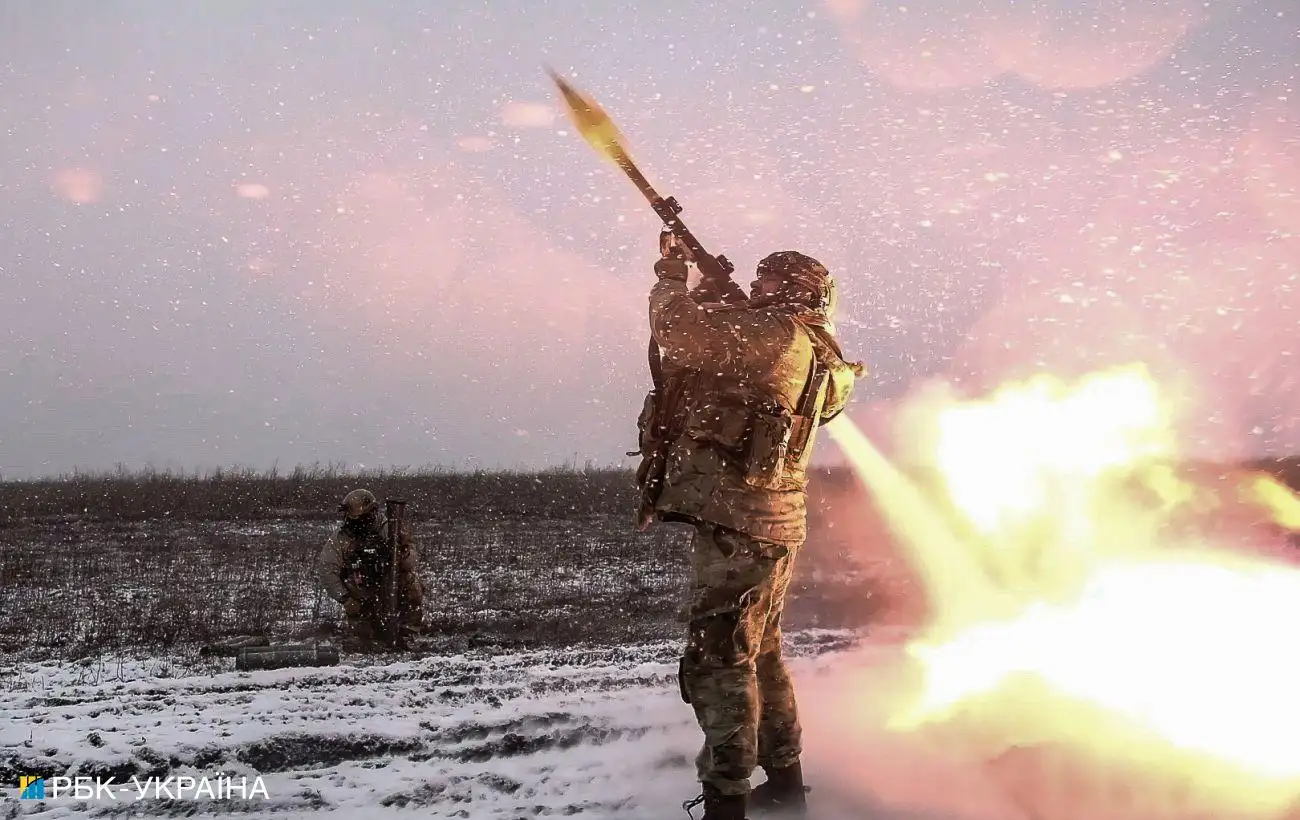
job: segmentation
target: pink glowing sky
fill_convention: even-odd
[[[1200,451],[1225,456],[1300,451],[1300,382],[1297,377],[1300,245],[1300,12],[1290,0],[1233,3],[992,0],[745,2],[677,5],[580,1],[526,4],[314,3],[163,4],[29,4],[0,11],[5,139],[0,144],[0,304],[0,473],[9,478],[105,468],[338,463],[355,466],[539,467],[571,461],[626,465],[646,377],[644,312],[658,225],[634,189],[570,131],[540,65],[549,62],[606,105],[660,193],[676,195],[705,245],[734,259],[746,284],[759,257],[793,247],[823,259],[842,282],[840,330],[848,352],[873,368],[851,412],[870,426],[926,377],[949,376],[971,393],[1044,367],[1068,373],[1141,358],[1187,393],[1189,435]]]

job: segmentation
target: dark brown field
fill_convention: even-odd
[[[632,476],[626,471],[562,469],[537,473],[372,472],[353,476],[324,467],[284,474],[237,471],[188,476],[162,473],[79,475],[44,481],[0,483],[0,650],[63,654],[190,645],[248,633],[276,638],[310,634],[336,621],[337,606],[317,593],[315,557],[337,521],[335,506],[348,490],[363,485],[382,497],[404,497],[422,555],[430,640],[438,646],[546,646],[625,642],[676,636],[683,589],[685,529],[665,525],[641,535],[631,527]],[[815,474],[810,492],[810,537],[800,559],[787,622],[789,627],[856,627],[911,598],[908,576],[866,494],[846,470]],[[1258,465],[1300,488],[1300,458]]]
[[[334,623],[338,607],[316,591],[315,557],[337,521],[336,506],[347,490],[363,485],[383,497],[404,497],[422,555],[428,634],[436,645],[496,645],[525,646],[617,643],[676,635],[685,574],[683,550],[689,532],[678,526],[663,526],[641,535],[631,527],[632,476],[623,470],[559,470],[537,473],[380,472],[352,476],[328,469],[298,470],[284,476],[243,471],[193,476],[121,473],[0,484],[0,650],[82,654],[110,648],[151,648],[208,642],[246,633],[291,638]],[[883,598],[872,565],[851,558],[857,548],[849,526],[834,526],[824,510],[841,506],[856,492],[850,475],[818,475],[811,519],[814,534],[804,554],[789,617],[792,628],[864,624]]]

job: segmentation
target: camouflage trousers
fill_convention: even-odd
[[[798,548],[764,542],[735,531],[709,524],[698,524],[691,546],[692,586],[687,643],[680,665],[682,695],[692,706],[705,740],[696,761],[699,780],[728,795],[749,793],[749,777],[757,765],[769,770],[797,763],[801,752],[801,732],[793,686],[781,653],[781,618]]]
[[[358,588],[348,585],[349,596],[343,603],[347,637],[371,640],[382,633],[381,613],[386,610],[386,597],[381,590],[370,588]],[[418,632],[422,625],[422,614],[423,586],[418,576],[413,573],[406,573],[398,577],[398,605],[400,610],[402,631],[407,634]]]

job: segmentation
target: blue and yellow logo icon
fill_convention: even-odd
[[[20,794],[20,799],[26,799],[45,800],[45,778],[37,776],[19,776]]]

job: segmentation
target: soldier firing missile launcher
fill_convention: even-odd
[[[743,300],[745,294],[729,279],[735,267],[724,255],[711,255],[680,218],[682,207],[673,196],[661,197],[632,159],[626,147],[626,141],[608,114],[590,97],[582,93],[550,67],[545,69],[561,93],[571,120],[580,134],[597,152],[620,168],[643,195],[665,226],[661,239],[663,246],[675,243],[685,251],[681,254],[694,263],[700,272],[704,289],[720,301]]]

